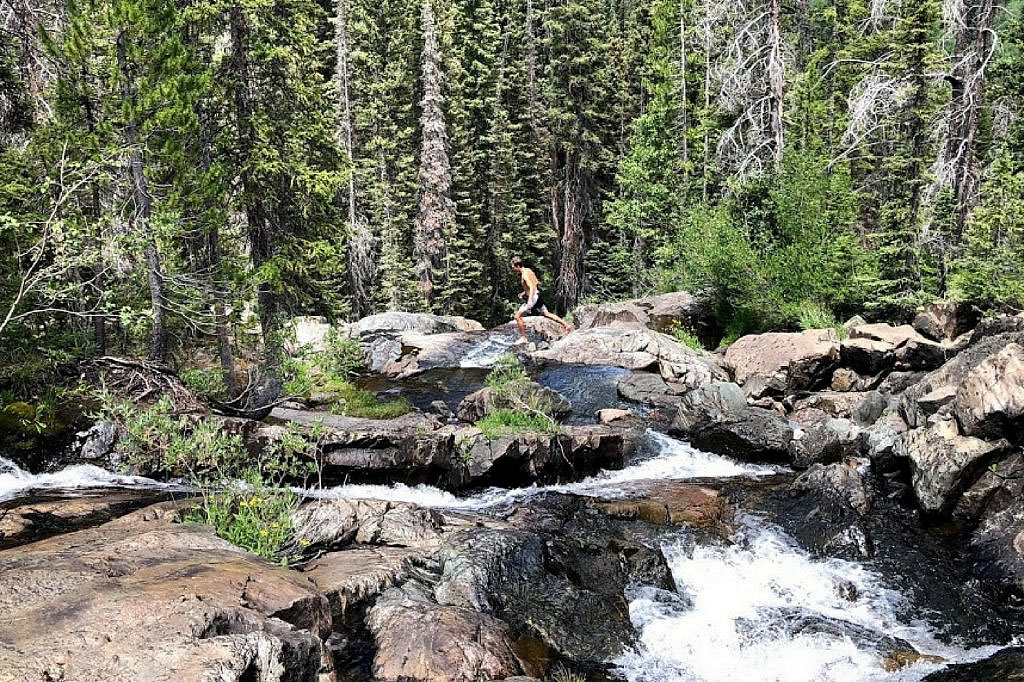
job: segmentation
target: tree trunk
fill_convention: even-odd
[[[144,252],[153,318],[149,348],[149,360],[162,363],[166,361],[166,323],[165,286],[162,274],[159,251],[154,237],[150,236],[145,241]],[[152,209],[152,200],[145,175],[145,162],[138,138],[138,123],[132,118],[134,111],[124,125],[124,138],[129,151],[129,169],[134,201],[134,209],[132,221],[134,235],[145,235],[149,234]],[[135,99],[130,83],[131,73],[127,60],[124,33],[120,33],[117,40],[117,56],[122,82],[122,96],[126,103]]]
[[[560,208],[562,213],[561,222],[561,255],[558,282],[557,296],[561,310],[570,310],[577,305],[582,295],[584,243],[584,222],[586,215],[586,203],[584,195],[583,179],[576,152],[567,152],[563,172]]]
[[[685,3],[680,0],[679,7],[679,34],[680,52],[679,56],[680,106],[681,150],[681,158],[683,166],[683,180],[685,185],[688,181],[689,165],[688,130],[689,126],[688,117],[688,103],[686,78],[687,74],[687,49],[685,25]]]
[[[262,367],[265,377],[250,401],[250,407],[258,407],[268,404],[278,397],[282,386],[281,373],[283,354],[282,324],[278,297],[269,283],[262,282],[258,285],[257,297],[264,348]],[[251,156],[256,146],[255,135],[251,125],[252,115],[251,92],[252,87],[248,57],[249,26],[243,9],[237,5],[230,8],[230,32],[234,73],[234,116],[238,130],[241,156]],[[254,270],[258,271],[272,259],[274,250],[266,207],[261,199],[263,189],[257,187],[247,164],[243,164],[241,177],[251,262]]]
[[[773,159],[777,167],[781,160],[784,149],[784,127],[783,112],[785,81],[785,69],[783,59],[783,45],[781,31],[781,5],[780,0],[769,0],[769,23],[768,27],[769,57],[768,73],[771,108],[771,130],[773,138]]]
[[[434,309],[440,290],[447,280],[445,265],[448,253],[448,242],[455,225],[455,207],[450,195],[452,179],[450,163],[447,151],[448,136],[443,110],[441,58],[431,0],[423,0],[422,13],[424,41],[422,61],[423,94],[421,123],[422,133],[419,172],[419,213],[416,227],[415,252],[420,289],[428,309]]]
[[[336,78],[340,100],[340,112],[337,136],[339,143],[347,154],[350,164],[347,186],[348,255],[348,274],[352,305],[352,312],[357,319],[371,311],[371,305],[368,291],[373,277],[374,265],[372,257],[373,238],[368,226],[357,218],[355,166],[355,153],[353,135],[353,118],[350,92],[351,82],[350,52],[348,26],[348,0],[336,0]]]

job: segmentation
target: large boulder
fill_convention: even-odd
[[[795,491],[815,491],[849,506],[861,515],[866,515],[871,509],[872,494],[871,489],[865,478],[866,462],[858,459],[847,459],[849,460],[827,464],[816,463],[794,481],[792,486]]]
[[[647,328],[650,323],[650,318],[644,309],[632,302],[585,305],[574,311],[574,324],[578,330],[588,329],[596,327],[627,328]]]
[[[980,313],[971,304],[949,301],[940,301],[926,305],[918,311],[912,323],[913,328],[929,339],[940,342],[951,341],[972,330],[980,320]]]
[[[538,359],[570,364],[607,365],[634,370],[657,370],[663,378],[689,388],[701,386],[716,380],[723,380],[727,378],[725,371],[719,366],[716,358],[709,353],[691,349],[667,335],[646,329],[594,328],[575,332],[553,343],[551,348],[532,354]]]
[[[332,665],[321,644],[332,628],[328,601],[300,574],[273,565],[216,537],[211,527],[173,523],[177,511],[169,505],[157,505],[102,525],[0,553],[0,678],[15,680],[65,680],[69,682],[109,682],[115,680],[199,680],[216,674],[218,680],[317,681]]]
[[[293,354],[322,352],[326,350],[328,340],[332,332],[340,330],[344,332],[344,328],[337,328],[330,324],[325,317],[317,316],[297,316],[289,320],[285,325],[286,350]]]
[[[895,447],[896,456],[905,458],[910,465],[913,489],[921,509],[928,513],[945,514],[951,512],[961,493],[972,484],[985,466],[1007,452],[1009,445],[1006,441],[989,442],[961,434],[955,421],[951,419],[933,419],[929,425],[909,431],[901,436]]]
[[[804,468],[816,463],[827,463],[838,462],[860,454],[865,436],[863,430],[848,419],[840,418],[829,418],[807,429],[797,430],[789,444],[790,458],[794,466]]]
[[[689,390],[686,386],[673,382],[666,382],[659,374],[648,372],[631,372],[618,379],[616,386],[619,396],[629,401],[663,408],[674,407],[678,402],[680,396],[685,394]]]
[[[1015,437],[1021,438],[1021,429],[1024,424],[1024,346],[1012,342],[984,360],[968,373],[963,382],[956,391],[952,404],[952,410],[965,434],[985,438]],[[928,396],[923,396],[918,402],[921,407]]]
[[[819,420],[812,416],[819,413],[827,417],[849,419],[864,427],[875,422],[889,404],[886,398],[876,391],[848,392],[822,391],[797,400],[793,404],[791,418],[803,424],[810,425]],[[809,416],[806,420],[803,415]]]
[[[857,325],[850,330],[850,339],[844,344],[843,361],[857,371],[872,374],[885,370],[929,370],[938,367],[945,361],[948,351],[947,347],[923,336],[910,325],[895,326],[885,323]]]
[[[495,393],[491,387],[485,387],[469,395],[460,402],[456,412],[459,419],[464,422],[473,423],[481,419],[490,412],[496,409],[522,409],[522,407],[502,396]],[[547,414],[557,419],[567,416],[571,411],[572,407],[568,400],[560,393],[551,389],[531,381],[527,388],[524,398],[534,409],[540,409]]]
[[[798,333],[771,333],[744,336],[731,345],[725,353],[726,363],[732,368],[736,382],[743,385],[747,394],[756,398],[771,394],[783,394],[803,390],[813,390],[828,386],[839,359],[840,343],[832,330],[811,330]]]
[[[716,383],[692,391],[682,398],[669,432],[686,438],[697,448],[747,461],[765,461],[780,462],[789,460],[789,445],[794,435],[793,427],[788,420],[769,410],[747,406],[742,389],[732,383]]]
[[[422,334],[436,334],[449,332],[470,331],[481,331],[485,328],[478,322],[461,317],[453,316],[443,316],[424,313],[394,312],[386,312],[365,317],[353,323],[349,328],[349,333],[354,336],[385,332],[414,332]]]
[[[961,352],[937,369],[927,374],[914,384],[906,389],[901,396],[899,408],[907,424],[913,428],[924,424],[929,415],[927,406],[918,405],[921,399],[939,389],[948,388],[958,391],[972,371],[984,361],[1010,344],[1024,345],[1024,332],[1015,332],[985,337]]]
[[[414,583],[401,588],[390,588],[382,594],[368,613],[366,621],[376,645],[373,666],[373,678],[384,682],[475,682],[479,680],[499,680],[523,672],[523,666],[516,654],[508,624],[489,615],[472,609],[437,604]]]

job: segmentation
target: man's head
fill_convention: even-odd
[[[517,255],[518,256],[513,256],[510,260],[510,265],[513,270],[517,272],[521,271],[523,267],[523,263],[521,257]]]

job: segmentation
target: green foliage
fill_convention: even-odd
[[[183,370],[179,374],[183,384],[197,395],[208,398],[223,399],[227,396],[226,372],[221,369],[200,369],[196,368]]]
[[[506,435],[512,435],[526,433],[554,434],[559,432],[557,425],[554,421],[544,415],[503,408],[499,408],[489,412],[481,419],[476,422],[475,426],[479,428],[488,439],[494,439]]]
[[[669,328],[669,333],[676,339],[691,349],[701,351],[706,350],[697,335],[683,325],[677,322],[673,322]]]
[[[560,429],[553,416],[553,406],[548,398],[536,391],[528,375],[514,354],[506,353],[499,358],[485,379],[485,385],[492,391],[486,415],[475,423],[481,429],[486,437],[493,438],[504,433],[534,432],[539,433],[558,433]]]
[[[187,521],[205,523],[213,526],[220,537],[272,561],[287,562],[286,549],[292,533],[291,517],[299,502],[298,497],[285,486],[286,482],[304,478],[312,472],[318,459],[316,436],[300,434],[294,427],[255,456],[248,452],[240,435],[226,432],[222,424],[214,420],[176,414],[166,396],[148,407],[139,407],[135,402],[117,398],[105,391],[99,391],[92,396],[100,403],[95,418],[112,421],[120,430],[115,452],[132,466],[147,472],[161,471],[173,475],[184,475],[200,495],[182,517]]]
[[[382,402],[373,392],[360,388],[348,382],[332,382],[325,387],[326,391],[338,395],[332,406],[332,412],[348,416],[375,419],[388,419],[401,416],[411,411],[413,406],[403,397]]]
[[[335,329],[331,329],[325,340],[325,349],[315,357],[314,361],[318,369],[326,375],[347,378],[351,377],[365,368],[365,359],[362,348],[358,340],[341,336]]]

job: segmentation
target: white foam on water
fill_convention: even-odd
[[[681,593],[691,600],[691,605],[653,597],[650,591],[631,594],[630,617],[641,634],[639,646],[614,662],[626,679],[638,682],[819,682],[917,681],[942,665],[922,661],[896,672],[887,672],[878,653],[860,648],[848,637],[824,633],[794,634],[765,616],[763,609],[793,609],[847,622],[909,641],[922,653],[939,655],[950,661],[974,660],[989,655],[1001,647],[984,647],[968,651],[939,643],[925,624],[900,622],[904,597],[885,586],[877,576],[860,564],[836,559],[815,560],[780,530],[751,518],[745,520],[729,546],[694,545],[681,539],[663,548]],[[855,587],[855,602],[845,597],[840,587],[851,585]],[[757,623],[753,629],[741,626],[745,619]]]
[[[380,485],[347,485],[319,490],[315,489],[303,491],[307,495],[324,499],[376,499],[414,503],[425,507],[467,510],[482,510],[520,501],[544,492],[557,492],[586,495],[597,494],[608,497],[627,496],[631,491],[630,484],[645,480],[675,480],[693,478],[717,478],[735,476],[760,476],[773,474],[783,470],[778,467],[739,463],[725,457],[700,451],[682,442],[656,432],[647,431],[645,449],[656,454],[619,470],[607,470],[574,483],[509,489],[503,488],[492,488],[468,497],[459,497],[432,486]]]
[[[514,340],[511,336],[507,337],[494,335],[492,334],[483,339],[463,356],[459,362],[459,366],[463,368],[486,368],[493,367],[497,360],[514,345]]]
[[[160,489],[176,487],[171,484],[161,483],[145,477],[118,475],[92,465],[75,465],[52,473],[34,474],[27,472],[8,459],[0,457],[0,501],[6,501],[33,490],[70,490],[109,487]]]

